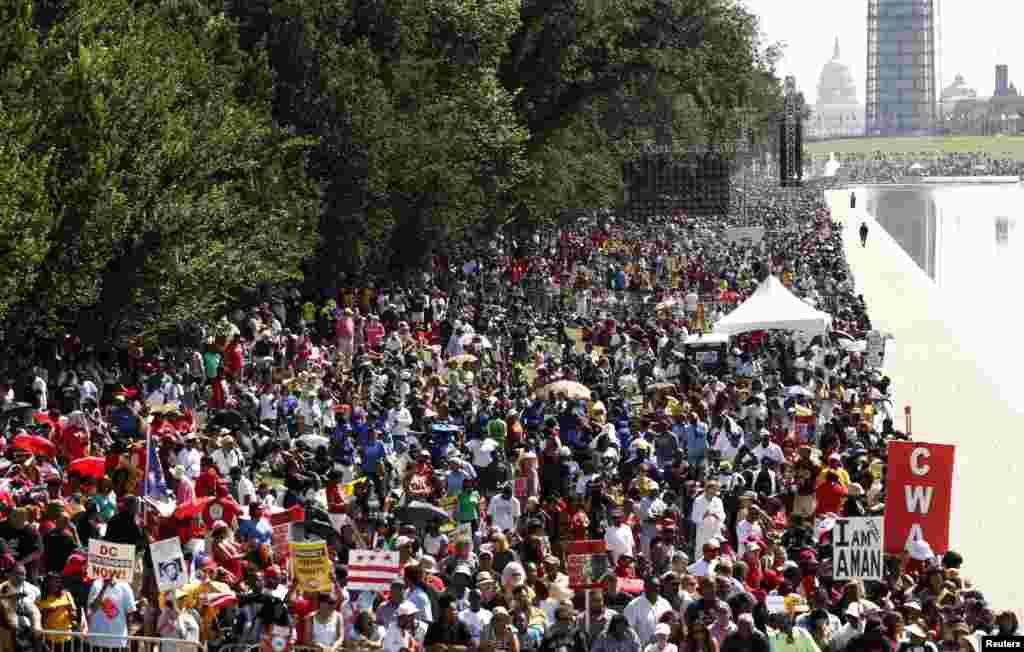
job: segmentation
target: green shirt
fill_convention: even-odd
[[[488,431],[491,437],[497,441],[500,444],[504,445],[507,434],[507,424],[503,419],[495,418],[488,421]]]
[[[793,632],[793,643],[789,643],[787,635],[781,631],[774,632],[770,635],[770,639],[772,652],[821,652],[820,649],[810,633],[799,627],[794,627]]]
[[[458,497],[458,506],[456,515],[459,522],[467,522],[479,520],[479,511],[481,498],[478,491],[473,490],[471,491],[463,491]]]
[[[216,352],[206,352],[204,355],[204,364],[207,378],[212,379],[216,378],[218,369],[221,363],[222,355]]]

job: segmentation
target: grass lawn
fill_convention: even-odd
[[[946,137],[887,137],[847,139],[805,143],[804,150],[813,156],[826,155],[831,152],[846,153],[868,153],[879,151],[894,153],[938,152],[942,153],[961,152],[982,152],[993,155],[1006,155],[1016,160],[1024,160],[1024,136],[948,136]]]

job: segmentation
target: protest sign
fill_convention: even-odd
[[[288,556],[288,551],[290,527],[290,523],[281,523],[272,527],[272,546],[275,563],[281,564]]]
[[[97,579],[111,579],[131,583],[134,577],[135,563],[135,549],[133,545],[112,543],[97,539],[90,539],[87,573],[89,577]]]
[[[884,367],[885,351],[885,339],[880,331],[876,330],[868,331],[866,338],[865,362],[869,367],[880,368]]]
[[[292,571],[297,579],[302,590],[308,592],[326,592],[333,590],[333,566],[328,555],[326,543],[291,543],[290,547]]]
[[[150,549],[153,566],[158,588],[161,593],[167,591],[179,588],[186,584],[186,577],[183,553],[181,547],[179,537],[173,537],[168,539],[151,544]]]
[[[906,551],[915,539],[927,541],[933,550],[948,551],[952,487],[955,453],[955,446],[918,442],[889,442],[888,449],[887,480],[884,528],[886,553],[899,555]]]
[[[391,551],[354,549],[350,551],[348,567],[349,575],[347,589],[354,591],[371,591],[380,593],[387,592],[390,588],[392,582],[401,577],[401,569],[398,552]]]
[[[589,540],[567,543],[566,548],[566,557],[570,588],[589,588],[597,585],[609,569],[609,562],[606,552],[606,543],[602,540]]]
[[[884,574],[883,533],[884,517],[850,517],[836,519],[836,524],[832,531],[833,549],[833,580],[853,580],[857,579],[882,581]]]

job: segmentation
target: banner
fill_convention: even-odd
[[[272,529],[272,546],[275,563],[280,564],[287,558],[290,534],[290,523],[285,523],[274,525]]]
[[[864,358],[866,365],[873,368],[880,369],[884,367],[885,353],[885,339],[881,332],[877,330],[871,330],[866,336],[866,348]]]
[[[291,569],[302,591],[311,592],[330,592],[333,588],[333,565],[328,555],[326,543],[291,543],[290,547],[291,559]]]
[[[99,579],[105,579],[110,578],[130,584],[133,580],[135,567],[135,547],[130,544],[116,544],[97,539],[90,539],[87,574],[90,578]]]
[[[606,543],[602,540],[574,541],[566,545],[566,564],[570,587],[575,589],[582,588],[589,588],[599,584],[603,576],[610,570],[608,557],[606,551]]]
[[[728,244],[758,245],[762,242],[765,232],[764,227],[738,227],[725,229],[724,238]]]
[[[948,445],[914,442],[889,442],[888,453],[885,516],[884,520],[885,552],[892,554],[903,554],[915,540],[925,540],[936,554],[941,554],[948,550],[955,447]]]
[[[849,518],[838,518],[832,531],[833,547],[833,580],[852,580],[857,579],[882,581],[884,574],[884,562],[883,545],[884,517],[851,517]]]
[[[151,556],[158,589],[161,593],[179,588],[186,584],[186,578],[184,560],[179,538],[174,537],[169,539],[157,542],[150,545]]]
[[[391,582],[401,577],[400,570],[399,553],[391,551],[356,549],[350,551],[348,567],[349,573],[347,588],[351,591],[370,591],[382,593],[390,591]]]

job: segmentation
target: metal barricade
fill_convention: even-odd
[[[75,631],[43,630],[42,634],[50,652],[207,652],[205,643],[180,640],[141,636],[125,636],[85,633]],[[251,645],[232,652],[249,652]]]

